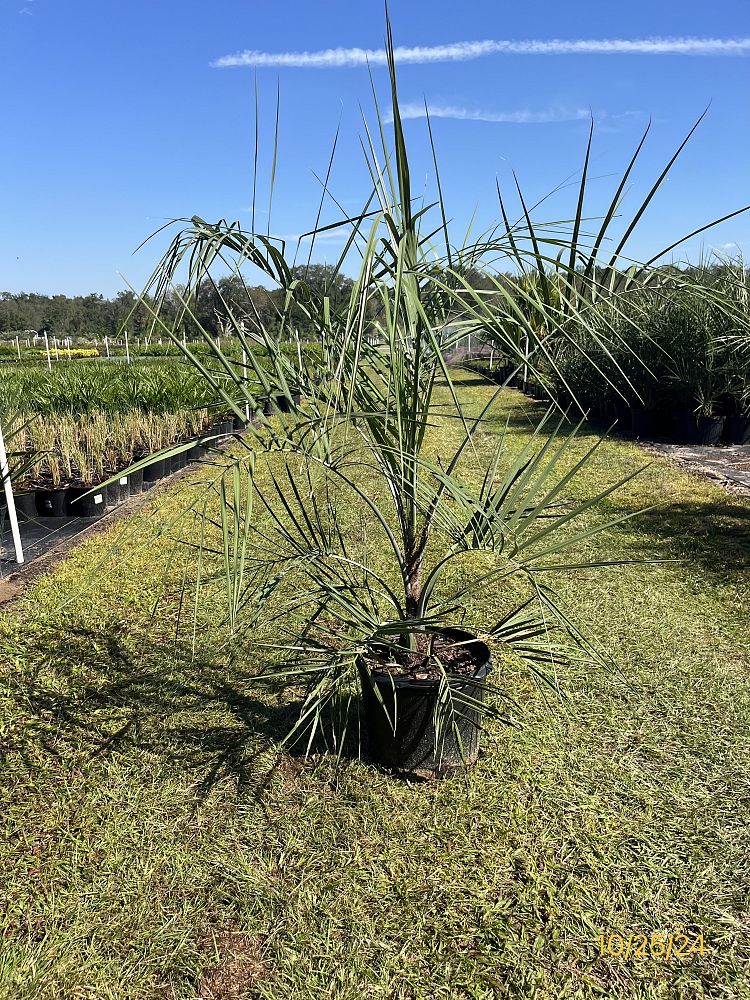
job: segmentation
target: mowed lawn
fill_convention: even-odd
[[[571,573],[549,580],[617,661],[610,673],[582,663],[561,671],[562,701],[538,690],[520,664],[495,647],[496,680],[517,703],[515,728],[490,723],[478,767],[466,778],[412,785],[385,775],[364,760],[301,759],[279,748],[294,711],[294,697],[262,692],[251,681],[258,664],[249,653],[228,666],[209,623],[220,589],[207,585],[197,598],[199,623],[192,655],[194,594],[182,587],[193,571],[194,554],[172,538],[198,529],[170,524],[178,510],[196,496],[202,472],[150,498],[123,538],[121,524],[86,542],[0,615],[2,785],[0,863],[0,996],[5,1000],[136,1000],[210,998],[441,1000],[445,998],[750,998],[750,505],[660,459],[603,505],[602,518],[658,506],[582,545],[580,557],[672,560]],[[508,391],[499,398],[478,449],[485,453],[505,425],[508,455],[523,446],[541,409]],[[602,956],[599,935],[703,935],[704,954]],[[586,496],[650,460],[638,446],[612,438],[573,489]],[[466,610],[469,625],[489,624],[504,613],[503,595],[490,591]],[[467,375],[459,389],[472,413],[493,389]],[[456,427],[445,421],[433,432],[435,452]],[[367,531],[352,513],[352,537]]]

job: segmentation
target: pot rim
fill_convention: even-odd
[[[449,634],[463,641],[468,640],[483,648],[481,654],[482,658],[478,661],[474,670],[471,674],[447,674],[449,681],[453,683],[470,683],[483,680],[493,671],[492,655],[488,646],[472,632],[461,628],[449,626],[414,630],[442,634]],[[364,664],[362,654],[358,654],[356,664],[361,674],[369,678],[373,683],[401,688],[420,690],[427,690],[437,687],[440,679],[414,680],[385,673],[376,673]]]

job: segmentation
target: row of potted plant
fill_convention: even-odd
[[[23,420],[14,430],[16,446],[11,456],[11,473],[15,481],[16,506],[23,517],[94,517],[184,467],[189,462],[198,460],[223,437],[228,436],[236,428],[232,420],[212,418],[208,410],[178,412],[159,416],[139,412],[112,419],[101,413],[90,414],[82,418],[60,417],[55,423]],[[161,456],[176,445],[188,445],[174,455]],[[24,468],[22,477],[12,473],[22,464]],[[141,468],[124,472],[137,463]]]
[[[716,445],[720,443],[745,444],[750,443],[750,288],[748,275],[741,263],[695,269],[632,296],[626,308],[600,312],[600,328],[615,336],[614,345],[604,351],[589,334],[585,354],[578,344],[561,345],[541,377],[552,396],[567,406],[575,399],[598,420],[634,437],[671,439],[684,444]]]

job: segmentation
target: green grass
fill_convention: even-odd
[[[604,675],[580,665],[565,672],[566,701],[549,705],[519,665],[495,649],[498,680],[521,707],[518,729],[490,724],[479,765],[467,778],[409,786],[358,760],[300,760],[278,749],[294,714],[293,695],[260,696],[249,680],[254,663],[223,664],[210,631],[201,632],[194,661],[189,650],[189,612],[179,604],[186,553],[173,548],[169,521],[196,489],[187,483],[152,501],[135,523],[142,547],[128,556],[115,528],[82,546],[0,618],[3,677],[0,743],[7,750],[0,794],[5,837],[0,846],[0,996],[20,1000],[224,997],[313,998],[644,998],[750,997],[750,858],[749,504],[659,460],[607,503],[607,516],[661,505],[591,541],[585,554],[670,558],[681,561],[570,574],[556,586],[618,660],[619,671]],[[685,960],[599,958],[597,934],[704,932],[706,954]],[[645,464],[637,446],[612,439],[576,489],[584,494]],[[509,420],[509,443],[521,444],[539,411],[511,392],[497,406],[496,427]],[[500,608],[501,595],[489,595],[491,607],[467,607],[467,619],[479,625]],[[491,390],[470,378],[461,390],[470,409]]]

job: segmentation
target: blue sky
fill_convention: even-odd
[[[323,174],[339,119],[341,132],[331,189],[352,213],[367,197],[367,176],[359,147],[360,104],[371,114],[370,79],[355,48],[382,49],[385,22],[381,0],[289,0],[283,5],[244,0],[133,0],[121,6],[89,0],[0,0],[0,83],[3,149],[0,161],[0,290],[113,294],[128,282],[141,287],[163,243],[131,255],[140,242],[169,218],[188,216],[250,220],[255,79],[259,90],[261,144],[258,211],[266,209],[277,80],[281,91],[280,155],[271,232],[291,237],[313,225],[320,190],[313,173]],[[654,126],[629,199],[634,206],[709,101],[709,113],[649,212],[630,248],[641,258],[703,223],[750,202],[750,4],[747,0],[594,2],[513,4],[490,0],[461,4],[451,0],[391,0],[396,45],[407,49],[398,74],[404,105],[430,104],[447,206],[458,235],[474,212],[481,226],[496,218],[495,177],[508,190],[515,170],[529,199],[537,199],[581,168],[590,108],[597,123],[592,169],[592,209],[602,204],[651,115]],[[689,243],[685,253],[693,259],[703,249],[740,247],[750,258],[750,212]],[[416,117],[405,126],[414,157],[414,187],[431,191],[432,169],[424,119]],[[549,217],[569,215],[576,196],[571,186],[548,203]],[[316,257],[334,259],[336,242],[321,242]],[[375,83],[386,95],[386,70],[375,65]]]

